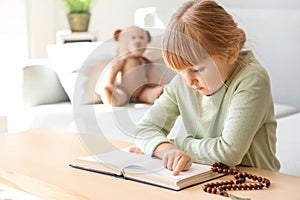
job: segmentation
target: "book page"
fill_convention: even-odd
[[[100,163],[106,166],[106,167],[110,167],[116,169],[122,170],[127,167],[131,165],[134,165],[143,161],[147,160],[152,159],[151,156],[146,155],[142,154],[138,154],[130,153],[129,150],[130,146],[129,148],[120,149],[113,151],[95,155],[90,156],[82,158],[79,158],[82,160],[95,163]]]
[[[209,165],[205,165],[194,163],[192,165],[189,170],[181,172],[179,175],[175,176],[173,175],[173,171],[164,168],[162,160],[156,158],[152,158],[136,163],[137,164],[128,165],[125,169],[126,172],[135,173],[154,173],[160,176],[166,177],[167,178],[176,180],[180,180],[196,175],[209,171],[211,167]]]

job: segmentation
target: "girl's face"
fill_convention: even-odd
[[[201,61],[197,66],[185,69],[181,71],[180,71],[189,86],[196,90],[203,95],[207,95],[206,96],[214,94],[217,91],[222,87],[226,78],[221,75],[225,73],[224,72],[220,70],[228,68],[228,67],[225,61],[219,58],[220,57],[212,56],[214,57],[209,57]]]

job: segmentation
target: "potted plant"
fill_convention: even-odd
[[[67,14],[68,18],[69,24],[72,32],[87,32],[88,30],[89,23],[91,14],[90,13],[90,7],[92,0],[63,0],[69,10],[68,15]]]

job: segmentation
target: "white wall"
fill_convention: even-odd
[[[134,24],[134,13],[136,9],[143,7],[157,7],[157,13],[163,22],[167,23],[172,13],[181,5],[184,0],[105,0],[95,0],[91,10],[92,14],[89,29],[89,31],[97,35],[98,40],[104,40],[109,39],[116,28],[121,28],[128,25]],[[61,30],[69,30],[66,14],[67,14],[67,10],[62,0],[27,0],[28,17],[29,45],[30,43],[29,54],[30,58],[41,58],[47,56],[46,49],[47,44],[55,43],[56,39],[55,38],[56,31]]]
[[[257,1],[259,0],[247,1],[239,1],[217,0],[226,7],[236,20],[241,28],[243,28],[246,33],[247,38],[246,47],[250,48],[269,73],[274,101],[278,103],[291,105],[300,108],[300,80],[298,76],[300,73],[300,21],[300,0],[295,0],[277,1],[271,0]]]
[[[55,21],[56,10],[54,9],[55,5],[58,1],[56,0],[26,0],[27,20],[28,37],[29,51],[29,58],[41,58],[46,57],[46,45],[53,42],[55,37],[55,29],[56,19]]]
[[[157,13],[164,23],[167,23],[171,15],[185,0],[103,0],[94,0],[94,4],[91,9],[92,15],[89,28],[89,31],[97,35],[98,40],[105,40],[111,37],[112,32],[117,28],[121,28],[134,23],[134,12],[137,8],[150,6],[157,7]],[[66,15],[67,14],[67,10],[62,0],[26,0],[27,6],[29,49],[29,58],[39,58],[46,57],[47,55],[45,46],[50,43],[55,43],[55,34],[57,30],[68,30],[69,28]],[[300,9],[299,0],[288,0],[284,1],[274,0],[244,0],[242,1],[216,0],[226,7],[233,8],[252,8],[275,9]]]
[[[246,31],[248,41],[247,46],[254,49],[258,58],[267,69],[271,77],[274,96],[277,103],[284,103],[296,106],[300,108],[300,80],[296,75],[300,74],[300,48],[299,44],[300,37],[298,37],[300,29],[300,0],[288,0],[284,1],[274,0],[245,0],[241,1],[217,0],[222,5],[229,11],[233,11],[233,15],[237,18],[242,28]],[[92,14],[89,31],[95,33],[99,40],[105,40],[110,38],[114,30],[134,23],[134,11],[138,8],[152,6],[157,7],[157,13],[165,24],[168,22],[171,15],[185,0],[96,0],[91,10]],[[46,46],[48,44],[55,43],[55,35],[56,31],[69,29],[66,16],[67,12],[62,0],[27,0],[29,37],[29,54],[31,58],[36,58],[47,57]]]
[[[2,117],[1,119],[1,114],[5,116],[8,112],[17,107],[17,103],[19,103],[21,92],[20,84],[21,70],[20,70],[24,60],[27,58],[27,42],[25,12],[25,4],[24,0],[1,0],[0,3],[0,56],[1,60],[0,69],[0,89],[1,95],[0,102],[0,133],[2,128],[1,124],[6,124],[2,121],[6,121]]]
[[[300,4],[299,0],[287,0],[283,1],[279,0],[244,0],[240,1],[220,0],[215,0],[218,2],[222,4],[226,9],[226,7],[233,8],[243,8],[252,9],[256,8],[263,9],[298,9],[300,8]]]

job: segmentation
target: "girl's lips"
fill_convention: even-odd
[[[204,87],[195,86],[197,85],[192,85],[192,88],[196,90],[202,90],[203,88]]]
[[[195,89],[198,91],[200,91],[204,89],[203,87],[200,87]]]

